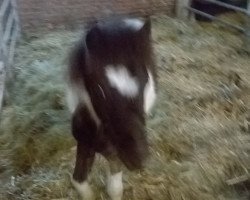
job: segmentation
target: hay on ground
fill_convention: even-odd
[[[124,200],[144,200],[148,199],[161,200],[233,200],[246,198],[246,192],[237,193],[237,190],[227,184],[227,180],[242,176],[249,172],[250,164],[250,78],[250,57],[242,48],[241,35],[233,31],[228,31],[213,24],[204,23],[200,25],[188,23],[165,17],[159,16],[153,20],[153,34],[159,80],[159,92],[156,106],[153,115],[148,118],[148,136],[150,144],[151,156],[144,171],[136,173],[126,171],[124,179],[125,187]],[[74,165],[75,143],[70,133],[70,116],[64,102],[64,85],[63,72],[66,64],[65,59],[69,49],[79,37],[80,32],[60,31],[34,37],[23,39],[18,48],[15,66],[17,76],[10,93],[10,100],[5,107],[1,118],[0,137],[0,195],[2,200],[21,199],[44,200],[59,199],[76,199],[77,195],[70,185],[69,177]],[[108,199],[105,189],[105,180],[104,171],[107,163],[101,158],[97,157],[91,176],[92,182],[97,195],[97,199]]]

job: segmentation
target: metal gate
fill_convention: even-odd
[[[17,11],[16,0],[0,0],[0,109],[1,111],[1,107],[3,98],[4,88],[6,77],[9,78],[12,76],[12,69],[11,69],[13,62],[15,48],[17,40],[20,35],[20,25],[18,16]]]
[[[205,17],[211,20],[216,21],[225,25],[236,29],[239,30],[239,31],[247,34],[248,32],[248,27],[243,27],[236,25],[230,23],[224,20],[218,18],[214,16],[196,9],[192,8],[190,5],[191,0],[177,0],[177,6],[179,11],[179,15],[183,15],[180,17],[185,18],[187,18],[187,16],[190,16],[190,13],[194,13]],[[226,8],[239,12],[241,12],[247,15],[248,17],[249,18],[245,21],[250,21],[250,0],[247,0],[247,8],[245,9],[240,7],[234,6],[230,4],[215,0],[202,0]]]

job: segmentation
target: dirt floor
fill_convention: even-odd
[[[247,175],[250,168],[250,55],[242,48],[243,42],[239,33],[209,23],[199,24],[184,22],[165,17],[156,17],[153,21],[153,35],[159,78],[158,99],[153,113],[148,120],[148,136],[150,143],[151,156],[147,163],[147,168],[139,173],[132,173],[125,170],[124,184],[125,184],[124,200],[238,200],[249,199],[248,185],[231,186],[228,181],[233,178]],[[70,133],[69,112],[65,106],[64,95],[64,82],[63,73],[66,63],[66,57],[71,46],[80,36],[79,32],[65,31],[59,31],[46,34],[28,35],[21,41],[17,50],[16,65],[16,78],[1,117],[0,136],[0,200],[7,200],[54,200],[77,199],[77,194],[70,184],[69,175],[73,171],[75,152],[75,142]],[[91,177],[93,186],[98,199],[108,199],[105,189],[105,173],[106,163],[101,157],[97,156]],[[242,23],[241,17],[229,18],[238,23]]]

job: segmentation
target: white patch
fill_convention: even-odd
[[[118,90],[119,93],[124,96],[132,98],[137,96],[139,91],[139,87],[138,80],[134,77],[132,77],[128,70],[123,66],[116,66],[118,67],[111,66],[107,66],[106,71],[106,75],[111,86],[112,87]]]
[[[79,183],[76,181],[72,179],[71,180],[71,181],[73,185],[83,200],[94,200],[95,198],[94,199],[94,194],[88,182],[86,181],[82,182],[84,183]]]
[[[76,108],[79,103],[79,99],[76,90],[75,92],[75,88],[68,86],[67,85],[66,92],[66,99],[68,107],[71,113],[75,113],[74,112]]]
[[[149,114],[154,104],[156,97],[155,88],[155,84],[153,78],[153,77],[150,71],[148,71],[148,74],[149,78],[147,83],[144,89],[144,111],[148,114]]]
[[[98,83],[98,86],[102,94],[104,99],[106,99],[106,95],[105,95],[104,91],[100,85]]]
[[[112,175],[109,175],[107,185],[107,192],[109,195],[111,199],[112,200],[121,200],[123,195],[123,189],[122,176],[122,172],[117,173]]]
[[[80,103],[84,104],[86,106],[97,125],[100,125],[100,120],[97,115],[92,104],[90,97],[86,89],[84,84],[82,83],[80,86],[75,84],[69,84],[66,91],[66,98],[70,112],[74,114],[75,110],[79,104]]]
[[[133,29],[137,31],[141,29],[143,27],[144,23],[142,20],[136,19],[125,19],[124,21],[127,26],[132,28]]]

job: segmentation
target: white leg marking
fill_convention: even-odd
[[[149,114],[154,104],[156,97],[155,88],[155,84],[153,78],[153,77],[150,71],[148,71],[148,74],[149,78],[147,83],[144,89],[144,112],[145,110],[146,114]]]
[[[100,120],[95,111],[93,106],[89,95],[86,89],[84,84],[83,83],[79,85],[73,84],[69,84],[67,87],[67,91],[66,98],[70,112],[73,113],[79,104],[80,103],[81,103],[87,107],[91,115],[95,121],[97,125],[100,125]]]
[[[131,28],[136,31],[138,31],[143,27],[144,23],[142,20],[138,19],[125,19],[124,21],[126,25],[127,26]]]
[[[125,66],[115,66],[117,67],[111,66],[107,66],[106,69],[106,75],[111,86],[112,87],[118,90],[119,93],[124,96],[130,98],[136,97],[138,95],[139,89],[139,85],[138,80],[134,77],[132,77],[128,70],[127,70]]]
[[[67,86],[66,91],[66,99],[69,110],[71,113],[75,113],[74,112],[79,103],[79,99],[76,91],[74,91],[74,88],[69,86]]]
[[[109,195],[111,199],[112,200],[121,200],[123,195],[123,189],[122,176],[122,172],[120,172],[112,175],[110,174],[108,177],[107,188],[107,192]]]
[[[76,181],[72,179],[71,180],[73,185],[83,200],[94,200],[94,194],[88,182],[86,181],[82,182],[84,183],[79,183]]]

